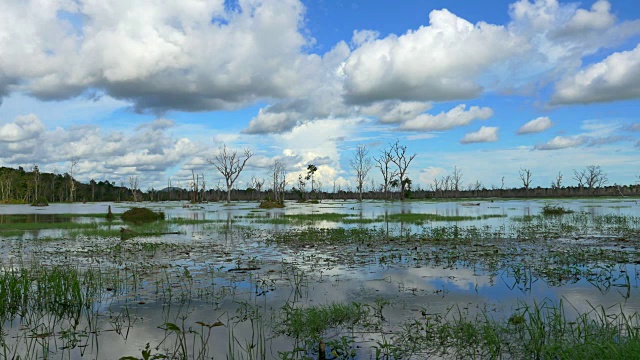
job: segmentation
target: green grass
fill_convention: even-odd
[[[567,209],[561,206],[555,206],[548,204],[547,204],[543,207],[542,212],[542,214],[547,216],[550,215],[561,215],[566,214],[573,213],[573,210]]]
[[[428,315],[423,311],[423,318],[406,324],[393,345],[398,353],[437,357],[446,355],[452,358],[507,358],[530,359],[628,359],[637,358],[640,353],[640,323],[638,314],[628,315],[621,310],[617,312],[608,311],[600,306],[583,313],[566,310],[562,301],[556,304],[546,300],[532,305],[523,305],[505,320],[495,320],[486,311],[473,318],[455,306],[446,315]]]
[[[447,215],[431,214],[411,213],[406,214],[392,214],[387,216],[386,220],[390,222],[395,222],[412,223],[419,224],[430,221],[453,221],[451,222],[480,220],[492,218],[499,218],[506,217],[506,215],[498,214],[494,214],[478,216],[457,216]],[[378,217],[378,219],[386,219],[383,217]]]
[[[24,317],[31,313],[38,313],[42,312],[55,314],[60,317],[77,317],[82,308],[91,306],[93,299],[103,290],[102,279],[102,272],[98,269],[90,269],[82,271],[75,267],[69,266],[56,266],[50,267],[35,266],[28,268],[13,269],[0,273],[0,305],[0,322],[12,319],[16,316]]]
[[[86,223],[64,222],[56,222],[54,223],[45,222],[41,223],[4,223],[0,224],[0,237],[6,232],[13,233],[18,231],[22,232],[34,230],[53,229],[67,230],[78,229],[93,229],[99,226],[97,223]]]
[[[356,303],[345,304],[337,303],[303,308],[299,307],[294,307],[287,303],[281,310],[276,333],[281,333],[297,339],[317,338],[321,337],[328,329],[340,327],[344,327],[351,328],[368,317],[370,309],[362,304]]]
[[[378,216],[374,218],[358,217],[358,215],[337,213],[315,213],[311,214],[285,214],[277,218],[271,218],[252,216],[247,216],[247,218],[252,218],[256,223],[301,225],[307,223],[314,223],[322,221],[349,224],[364,224],[383,223],[387,222],[394,223],[400,223],[423,224],[426,222],[452,222],[482,220],[493,218],[502,218],[508,216],[501,214],[493,214],[478,216],[453,216],[434,214],[417,213],[403,214],[393,214],[385,216]]]

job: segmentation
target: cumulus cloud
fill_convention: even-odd
[[[414,101],[408,102],[387,100],[376,102],[368,106],[362,107],[361,112],[366,115],[375,117],[380,123],[400,123],[404,121],[409,120],[430,109],[433,105],[429,102],[420,102]]]
[[[555,150],[576,147],[584,144],[588,142],[588,137],[584,136],[572,137],[557,136],[547,142],[535,145],[535,150]]]
[[[366,41],[351,54],[344,67],[346,96],[351,103],[369,103],[380,100],[393,99],[408,101],[430,101],[460,99],[466,99],[478,96],[483,88],[474,81],[478,75],[490,68],[496,62],[506,59],[526,48],[526,44],[508,32],[506,28],[485,23],[472,24],[446,10],[434,10],[429,15],[429,26],[424,26],[400,36],[390,35],[382,39]]]
[[[19,142],[38,138],[45,130],[44,126],[38,117],[33,114],[28,114],[30,115],[18,116],[13,122],[5,124],[0,127],[0,142]]]
[[[446,170],[444,168],[438,167],[432,167],[432,166],[420,170],[420,172],[419,179],[422,184],[426,184],[428,185],[432,183],[434,179],[438,178],[441,174],[444,174]]]
[[[47,1],[5,1],[0,4],[0,97],[17,92],[53,100],[82,96],[98,91],[115,98],[130,101],[138,111],[235,109],[260,100],[272,101],[306,98],[314,106],[300,114],[266,111],[255,118],[247,133],[290,130],[295,116],[305,121],[322,118],[327,113],[337,117],[355,113],[343,103],[366,105],[379,101],[397,100],[422,102],[466,99],[480,95],[484,89],[509,89],[555,79],[567,71],[576,68],[584,56],[614,45],[640,32],[640,21],[617,21],[607,0],[599,0],[589,9],[581,9],[574,3],[559,3],[555,0],[519,0],[510,7],[511,21],[503,27],[482,22],[473,24],[445,10],[434,10],[429,15],[428,24],[399,35],[380,36],[375,30],[355,30],[351,39],[337,43],[331,51],[317,55],[308,51],[314,40],[306,35],[304,6],[300,0],[242,0],[230,8],[224,0],[147,2],[82,0]]]
[[[518,129],[517,134],[521,135],[524,134],[539,133],[551,128],[553,124],[549,117],[539,117],[535,119],[528,122],[522,126]]]
[[[3,2],[0,6],[0,46],[3,50],[0,56],[5,79],[22,78],[20,88],[43,99],[59,99],[79,95],[89,88],[100,88],[116,98],[133,100],[137,109],[162,111],[170,109],[201,110],[232,108],[263,98],[282,98],[299,95],[307,84],[298,81],[300,75],[313,71],[320,62],[318,56],[304,54],[302,50],[309,42],[301,30],[304,11],[303,5],[297,0],[240,1],[235,9],[225,8],[224,1],[195,1],[135,2],[116,0],[107,3],[95,0],[67,1],[53,1],[44,6],[37,0]]]
[[[303,120],[302,114],[296,111],[275,111],[269,107],[260,109],[258,115],[251,120],[246,128],[242,132],[246,134],[256,134],[279,133],[290,131]]]
[[[58,173],[66,171],[68,160],[74,158],[80,160],[75,176],[84,181],[94,178],[98,179],[125,178],[130,175],[146,173],[147,181],[164,176],[163,172],[172,167],[179,166],[187,160],[204,152],[206,148],[183,137],[174,137],[168,133],[174,125],[173,120],[159,119],[139,126],[129,133],[103,131],[97,126],[87,125],[64,128],[46,129],[34,114],[16,118],[13,123],[3,126],[0,130],[0,136],[5,141],[0,141],[0,161],[14,166],[32,164],[39,164],[43,168],[48,167],[50,172],[57,166]]]
[[[640,33],[640,20],[617,22],[610,10],[609,1],[599,1],[589,10],[579,9],[577,3],[560,3],[556,0],[520,0],[510,5],[511,21],[508,25],[510,32],[526,38],[531,50],[511,62],[502,78],[505,87],[531,94],[541,86],[554,82],[565,74],[572,73],[581,66],[585,56],[591,55],[606,48],[612,48],[621,44],[626,40]]]
[[[475,132],[467,133],[460,141],[461,144],[479,143],[490,142],[496,142],[498,139],[498,133],[499,127],[490,127],[482,126],[479,130]]]
[[[610,12],[611,8],[611,4],[606,0],[599,0],[592,5],[591,10],[577,9],[566,25],[557,30],[555,34],[558,36],[567,36],[581,34],[591,31],[600,31],[605,30],[613,26],[616,21],[616,17]]]
[[[466,105],[461,104],[446,112],[442,112],[436,115],[427,114],[423,114],[402,123],[398,128],[402,130],[417,131],[436,131],[447,130],[455,127],[467,125],[474,120],[485,120],[489,118],[493,115],[493,109],[486,107],[481,107],[473,106],[466,110]]]
[[[617,122],[594,120],[584,120],[580,126],[583,132],[572,136],[558,136],[545,143],[537,144],[533,149],[540,150],[554,150],[577,147],[596,147],[620,142],[631,141],[635,140],[625,132],[629,131],[629,126],[623,126]]]
[[[556,86],[556,90],[552,97],[551,104],[572,104],[579,103],[583,104],[640,98],[640,44],[634,50],[615,53],[609,56],[601,62],[591,65],[574,75],[563,78]]]

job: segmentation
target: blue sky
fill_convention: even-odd
[[[126,182],[129,176],[138,176],[143,189],[164,187],[170,177],[173,183],[188,186],[192,170],[205,175],[208,186],[215,187],[221,179],[208,161],[222,143],[234,149],[250,148],[255,153],[236,186],[244,189],[253,177],[268,178],[268,168],[277,159],[287,164],[291,184],[310,163],[318,166],[317,178],[325,189],[354,187],[354,175],[349,163],[355,148],[363,143],[374,157],[397,140],[417,155],[408,172],[414,184],[425,188],[459,168],[465,185],[479,181],[486,187],[499,186],[520,187],[519,169],[531,169],[533,186],[548,187],[560,171],[565,186],[575,185],[572,171],[598,164],[608,175],[610,184],[632,184],[639,180],[640,166],[640,7],[635,0],[565,2],[553,0],[465,1],[193,0],[141,1],[55,0],[45,3],[29,0],[8,0],[0,6],[0,165],[30,168],[35,164],[45,171],[68,172],[71,159],[77,159],[76,178]],[[368,175],[377,188],[381,181],[377,168]]]

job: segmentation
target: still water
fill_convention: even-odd
[[[116,359],[125,356],[140,356],[147,343],[154,354],[173,354],[186,343],[189,358],[251,358],[259,345],[265,358],[278,358],[295,347],[295,340],[276,331],[284,306],[306,307],[337,303],[361,303],[379,309],[378,327],[365,329],[353,336],[358,358],[370,358],[377,343],[399,330],[402,325],[425,314],[445,314],[456,308],[471,316],[485,312],[496,318],[507,317],[519,306],[547,301],[568,303],[573,312],[587,312],[600,305],[630,314],[640,311],[639,266],[634,260],[640,207],[633,199],[589,199],[581,200],[501,200],[470,202],[382,202],[324,201],[318,204],[288,203],[284,209],[259,210],[256,203],[213,203],[194,205],[175,203],[115,203],[55,204],[40,208],[18,205],[0,205],[0,224],[73,222],[80,224],[94,223],[100,229],[124,229],[129,225],[90,215],[106,213],[109,205],[116,216],[136,205],[165,212],[166,234],[126,238],[77,233],[59,228],[32,229],[0,238],[3,274],[19,268],[69,266],[79,270],[98,269],[121,280],[104,281],[104,290],[75,322],[43,311],[6,317],[2,329],[2,345],[8,357]],[[407,237],[407,242],[388,242],[375,238],[366,241],[330,243],[321,237],[298,244],[272,240],[280,234],[303,234],[310,229],[374,230],[385,236]],[[496,239],[485,243],[481,235],[456,245],[429,242],[435,233],[451,231],[490,235]],[[545,205],[561,206],[574,212],[561,218],[545,218],[540,215]],[[436,220],[403,222],[397,215],[430,214],[442,216]],[[586,258],[591,250],[624,255],[620,260]],[[319,215],[311,221],[285,221],[291,215]],[[323,336],[331,339],[345,334],[345,329],[330,329]],[[352,222],[323,218],[321,214],[342,214]],[[180,331],[172,330],[167,324],[175,324]],[[563,262],[563,258],[585,259]],[[463,216],[465,220],[447,220]]]

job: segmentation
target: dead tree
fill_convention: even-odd
[[[273,165],[270,168],[270,175],[272,178],[273,202],[284,202],[284,191],[286,184],[286,169],[285,164],[278,160],[275,160]]]
[[[532,175],[530,169],[522,169],[522,167],[519,171],[519,177],[523,184],[524,189],[527,194],[531,183],[531,179]]]
[[[68,175],[69,173],[69,186],[70,196],[69,198],[72,203],[74,202],[76,187],[73,176],[74,169],[78,162],[78,158],[72,158],[70,161],[70,169]]]
[[[591,165],[586,167],[585,174],[586,174],[585,179],[585,184],[588,188],[590,192],[593,192],[595,188],[604,186],[608,181],[608,177],[603,171],[600,166]]]
[[[263,179],[258,178],[254,176],[252,178],[252,184],[253,188],[257,191],[258,195],[258,201],[262,200],[261,199],[261,195],[260,195],[265,182],[265,180]]]
[[[451,176],[452,186],[452,190],[459,191],[463,190],[462,189],[462,173],[460,169],[455,166],[454,167],[454,171]]]
[[[227,203],[230,203],[231,197],[231,191],[235,182],[242,171],[246,163],[253,155],[250,149],[244,149],[244,159],[239,158],[237,151],[228,149],[225,143],[218,150],[218,152],[214,155],[213,159],[207,159],[207,161],[217,169],[225,179],[227,190]]]
[[[366,146],[362,144],[357,146],[354,156],[350,161],[350,165],[356,174],[356,184],[359,195],[359,201],[362,201],[363,193],[363,189],[366,178],[372,166],[371,159],[368,155],[368,150]]]
[[[411,162],[418,154],[414,154],[409,156],[406,153],[407,147],[399,144],[399,139],[393,144],[391,146],[391,151],[394,155],[392,161],[398,168],[399,183],[401,187],[400,192],[400,199],[404,201],[405,195],[405,188],[406,184],[405,177],[406,173]]]
[[[382,188],[384,192],[385,200],[388,199],[388,190],[392,179],[397,176],[397,171],[390,169],[390,166],[393,162],[393,156],[390,150],[386,150],[381,150],[381,155],[377,158],[373,158],[376,163],[376,167],[380,170],[383,180]]]
[[[139,182],[139,180],[137,176],[129,176],[129,181],[131,192],[132,190],[133,201],[136,202],[138,201],[137,193]]]

